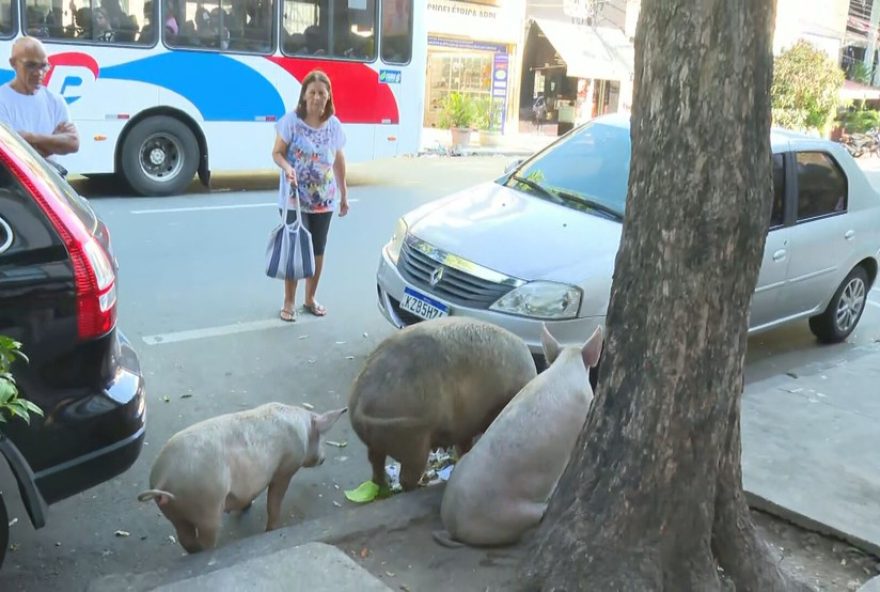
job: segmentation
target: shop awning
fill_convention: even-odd
[[[533,25],[537,25],[566,64],[568,76],[578,78],[622,81],[631,80],[634,69],[634,48],[621,30],[604,27],[590,27],[544,19],[532,19]]]

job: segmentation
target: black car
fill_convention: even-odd
[[[11,367],[22,397],[38,405],[46,416],[33,418],[30,425],[16,418],[0,425],[0,454],[9,464],[33,526],[40,529],[47,521],[47,506],[117,476],[130,467],[141,453],[145,432],[145,390],[138,356],[117,326],[117,268],[108,230],[89,205],[59,174],[13,131],[0,123],[0,334],[20,342],[29,362],[19,361]],[[8,545],[8,520],[2,493],[14,484],[0,482],[0,565]]]

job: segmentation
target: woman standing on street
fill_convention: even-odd
[[[298,197],[303,217],[303,225],[311,233],[315,259],[315,274],[306,279],[304,310],[316,316],[324,316],[328,312],[315,298],[323,265],[325,248],[329,227],[338,197],[340,217],[345,216],[349,210],[344,152],[345,136],[340,122],[335,115],[330,79],[323,71],[313,70],[304,79],[296,108],[284,116],[276,125],[277,134],[273,151],[273,160],[281,168],[279,208],[283,213],[285,199],[290,199],[287,224],[296,221],[296,205],[292,197]],[[297,280],[285,280],[283,305],[279,315],[282,320],[291,322],[296,320],[295,305]]]

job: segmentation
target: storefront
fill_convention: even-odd
[[[530,2],[526,28],[519,96],[519,116],[522,121],[531,121],[537,129],[546,124],[556,124],[560,134],[598,115],[631,110],[634,50],[628,31],[627,8],[638,8],[621,0],[614,14],[621,15],[619,26],[596,26],[597,22],[616,25],[608,19],[584,11],[589,7],[588,3],[560,2],[554,8],[545,2],[538,5]]]
[[[501,132],[506,128],[516,96],[516,88],[511,83],[518,79],[518,73],[511,73],[511,67],[517,63],[517,45],[524,17],[524,0],[427,0],[429,29],[424,124],[428,127],[440,127],[445,102],[452,93],[459,93],[476,108],[480,115],[473,127]]]

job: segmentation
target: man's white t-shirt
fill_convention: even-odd
[[[0,86],[0,121],[4,122],[17,132],[25,132],[46,135],[52,134],[59,124],[70,121],[68,106],[62,97],[42,86],[32,95],[28,95],[20,93],[11,88],[11,82]]]

